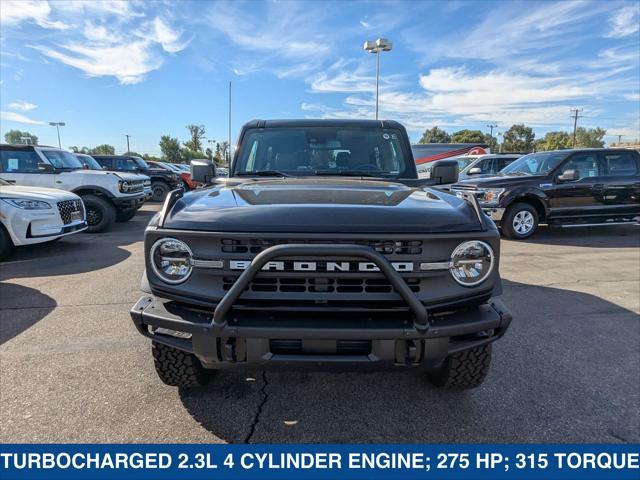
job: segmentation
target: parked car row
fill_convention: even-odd
[[[0,150],[0,258],[7,257],[13,247],[56,240],[62,236],[81,231],[96,233],[106,230],[115,222],[124,222],[132,219],[146,200],[163,201],[168,192],[182,186],[189,188],[197,186],[192,182],[183,181],[177,171],[154,165],[150,166],[141,158],[134,156],[94,156],[66,151],[55,147],[43,146],[1,144]]]

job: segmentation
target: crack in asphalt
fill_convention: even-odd
[[[250,430],[244,441],[244,444],[249,444],[255,432],[256,427],[260,420],[260,417],[264,406],[268,398],[268,394],[266,390],[268,383],[267,376],[267,372],[263,370],[262,375],[263,385],[260,390],[260,392],[263,396],[255,414],[253,421],[250,427]]]

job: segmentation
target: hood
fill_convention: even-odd
[[[117,176],[123,180],[128,181],[144,181],[149,180],[149,177],[145,175],[137,174],[133,173],[117,172],[106,171],[106,173],[112,173]]]
[[[120,172],[117,172],[102,170],[80,169],[76,170],[68,171],[62,173],[81,173],[87,175],[105,176],[106,175],[110,176],[114,176],[120,179],[123,178]]]
[[[430,189],[412,188],[400,183],[354,179],[330,179],[322,178],[300,179],[285,178],[278,180],[252,180],[194,191],[179,199],[167,215],[164,224],[164,228],[189,230],[244,232],[393,233],[421,233],[479,231],[481,227],[475,212],[465,201],[446,193]]]
[[[58,201],[74,199],[78,199],[79,197],[72,193],[67,191],[57,189],[40,187],[11,185],[2,185],[0,188],[0,196],[4,198],[13,198],[28,199],[48,201]]]
[[[533,182],[537,182],[544,176],[532,175],[501,175],[497,176],[487,176],[479,178],[476,177],[465,179],[456,183],[451,186],[453,188],[457,187],[468,188],[472,187],[487,188],[513,187],[522,184],[527,184]]]

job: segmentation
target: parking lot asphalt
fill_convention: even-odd
[[[492,370],[482,388],[464,392],[443,391],[431,386],[420,372],[350,373],[220,372],[204,390],[182,390],[162,385],[153,368],[149,342],[135,331],[127,311],[140,296],[139,283],[143,267],[142,236],[145,225],[159,205],[146,205],[132,221],[117,225],[104,235],[78,234],[50,244],[20,249],[9,262],[0,264],[0,437],[2,442],[365,442],[640,442],[640,228],[632,226],[579,229],[544,229],[528,242],[503,241],[501,265],[505,300],[515,318],[506,336],[494,345]]]

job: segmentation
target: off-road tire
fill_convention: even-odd
[[[153,195],[152,200],[156,202],[163,202],[166,196],[170,191],[170,187],[166,183],[162,181],[154,181],[151,186]]]
[[[11,254],[14,248],[14,246],[10,236],[3,225],[0,224],[0,261],[7,259]]]
[[[538,227],[539,216],[537,210],[532,205],[525,203],[515,203],[507,208],[505,214],[501,220],[500,225],[501,231],[504,236],[511,239],[522,240],[530,237],[537,231]],[[530,216],[532,223],[530,230],[524,232],[518,232],[514,226],[514,221],[519,214]]]
[[[136,216],[137,210],[136,208],[134,208],[124,211],[118,212],[116,216],[116,221],[119,222],[125,222],[130,220]]]
[[[86,232],[91,233],[98,233],[103,231],[110,227],[116,220],[116,209],[111,203],[96,195],[90,194],[86,194],[81,197],[85,206],[88,227]],[[96,219],[94,223],[92,220],[94,214]]]
[[[428,374],[429,379],[435,386],[452,389],[470,389],[475,388],[481,385],[489,372],[491,359],[491,344],[489,344],[449,355],[445,360],[439,369]]]
[[[157,374],[164,383],[170,386],[183,387],[200,387],[205,385],[210,379],[211,373],[203,368],[199,360],[192,354],[156,342],[152,342],[152,353]]]

